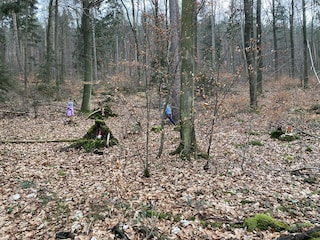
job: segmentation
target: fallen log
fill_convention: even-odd
[[[13,111],[5,110],[1,110],[0,112],[4,115],[15,115],[20,116],[24,115],[28,113],[28,111]]]
[[[0,140],[0,144],[21,144],[38,143],[56,143],[71,142],[75,142],[79,140],[80,139],[63,139],[53,140],[47,139],[49,140],[38,139],[40,140]]]
[[[318,236],[318,235],[320,231],[320,227],[316,227],[314,228],[301,233],[295,234],[291,234],[278,237],[276,240],[308,240],[313,238],[314,237]]]

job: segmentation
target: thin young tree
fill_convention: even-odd
[[[212,0],[211,1],[211,16],[210,21],[211,19],[211,66],[213,70],[215,68],[216,60],[217,62],[216,55],[216,20],[216,2]]]
[[[307,42],[306,17],[305,0],[302,0],[302,5],[303,23],[302,29],[303,39],[303,77],[303,86],[304,88],[308,88],[309,87],[308,72],[308,51]]]
[[[245,23],[244,30],[244,41],[245,53],[247,70],[249,83],[250,99],[250,107],[252,108],[256,108],[257,106],[257,85],[255,75],[254,57],[253,40],[253,0],[244,0]]]
[[[145,78],[145,88],[146,108],[147,112],[146,141],[146,156],[145,160],[144,177],[149,177],[151,176],[150,171],[149,164],[150,166],[149,159],[149,138],[150,118],[150,86],[147,74],[148,69],[146,68],[144,69],[146,73],[144,74]],[[143,36],[144,36],[143,40],[144,52],[145,52],[143,60],[144,64],[147,65],[147,60],[148,56],[147,55],[148,51],[147,46],[148,36],[146,32],[147,32],[147,27],[146,17],[143,17],[143,21],[142,23],[144,32]],[[145,0],[143,2],[143,7],[145,13],[146,11],[146,4]]]

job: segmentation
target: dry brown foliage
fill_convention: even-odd
[[[119,146],[104,149],[101,155],[74,150],[60,151],[67,143],[0,144],[0,156],[1,175],[0,182],[0,239],[54,239],[58,232],[73,232],[76,239],[114,239],[113,227],[118,223],[124,224],[124,230],[129,239],[144,239],[146,234],[155,237],[166,236],[170,239],[273,239],[281,234],[271,231],[249,232],[241,225],[246,217],[259,213],[267,213],[289,224],[309,221],[319,225],[320,199],[319,182],[320,116],[309,110],[311,106],[319,103],[320,88],[314,85],[306,90],[298,88],[296,83],[286,79],[277,84],[269,82],[263,95],[259,99],[259,108],[256,113],[248,111],[248,89],[237,84],[226,98],[214,127],[213,145],[211,149],[211,168],[207,171],[202,170],[206,160],[181,161],[177,156],[168,155],[179,145],[179,133],[170,125],[165,125],[165,145],[161,159],[155,159],[160,142],[158,133],[150,132],[150,178],[143,178],[146,141],[146,115],[144,95],[126,96],[117,93],[111,108],[120,116],[105,121],[120,142]],[[64,125],[64,103],[57,105],[40,106],[38,119],[31,114],[15,117],[3,115],[0,121],[1,141],[20,140],[80,139],[94,122],[78,112],[75,126]],[[198,144],[202,149],[207,149],[212,113],[208,99],[196,102],[196,131]],[[290,142],[283,142],[270,138],[269,133],[273,128],[291,126],[300,139]],[[159,125],[161,109],[151,109],[152,118],[149,126]],[[141,123],[141,129],[135,129],[137,122]],[[260,142],[262,146],[257,146],[254,142]]]

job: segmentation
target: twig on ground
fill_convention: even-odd
[[[320,136],[317,136],[309,133],[302,130],[301,130],[297,133],[302,134],[312,137],[316,138],[320,138]]]

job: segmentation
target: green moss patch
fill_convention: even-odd
[[[320,231],[317,231],[311,234],[312,239],[320,239]]]
[[[248,231],[260,230],[264,230],[273,229],[273,230],[278,232],[283,230],[287,230],[289,227],[286,223],[279,221],[275,219],[268,215],[264,214],[257,214],[253,217],[247,218],[245,221],[245,226],[247,227]]]
[[[279,128],[275,130],[270,132],[270,137],[272,138],[279,139],[281,141],[291,141],[298,140],[299,138],[299,136],[294,134],[286,134],[286,132],[280,128]]]
[[[155,132],[156,133],[161,133],[162,129],[163,128],[159,125],[155,125],[157,126],[153,126],[151,129],[151,131]]]
[[[315,104],[311,106],[310,110],[316,112],[314,113],[320,114],[320,104]]]
[[[285,131],[284,131],[280,128],[277,129],[272,131],[271,130],[270,137],[273,138],[279,139],[279,137],[283,135],[284,133],[285,135]]]
[[[35,187],[35,183],[33,181],[25,180],[20,183],[22,184],[20,184],[22,189],[26,189]]]
[[[241,200],[240,203],[243,204],[251,204],[256,202],[251,200],[245,199],[243,200]]]
[[[155,217],[159,219],[160,220],[170,220],[174,217],[172,213],[170,212],[158,212],[152,209],[146,209],[148,210],[144,210],[140,212],[140,215],[144,217],[149,218]]]
[[[304,230],[305,229],[309,228],[313,226],[314,225],[309,222],[303,222],[305,223],[300,223],[292,224],[288,230],[289,232],[294,233],[300,232]]]
[[[280,136],[278,139],[282,141],[292,141],[300,139],[299,138],[299,136],[295,135],[289,135],[285,134],[285,135]]]
[[[251,141],[250,140],[249,145],[256,146],[263,146],[263,145],[260,141],[256,140],[252,140],[254,141]]]

